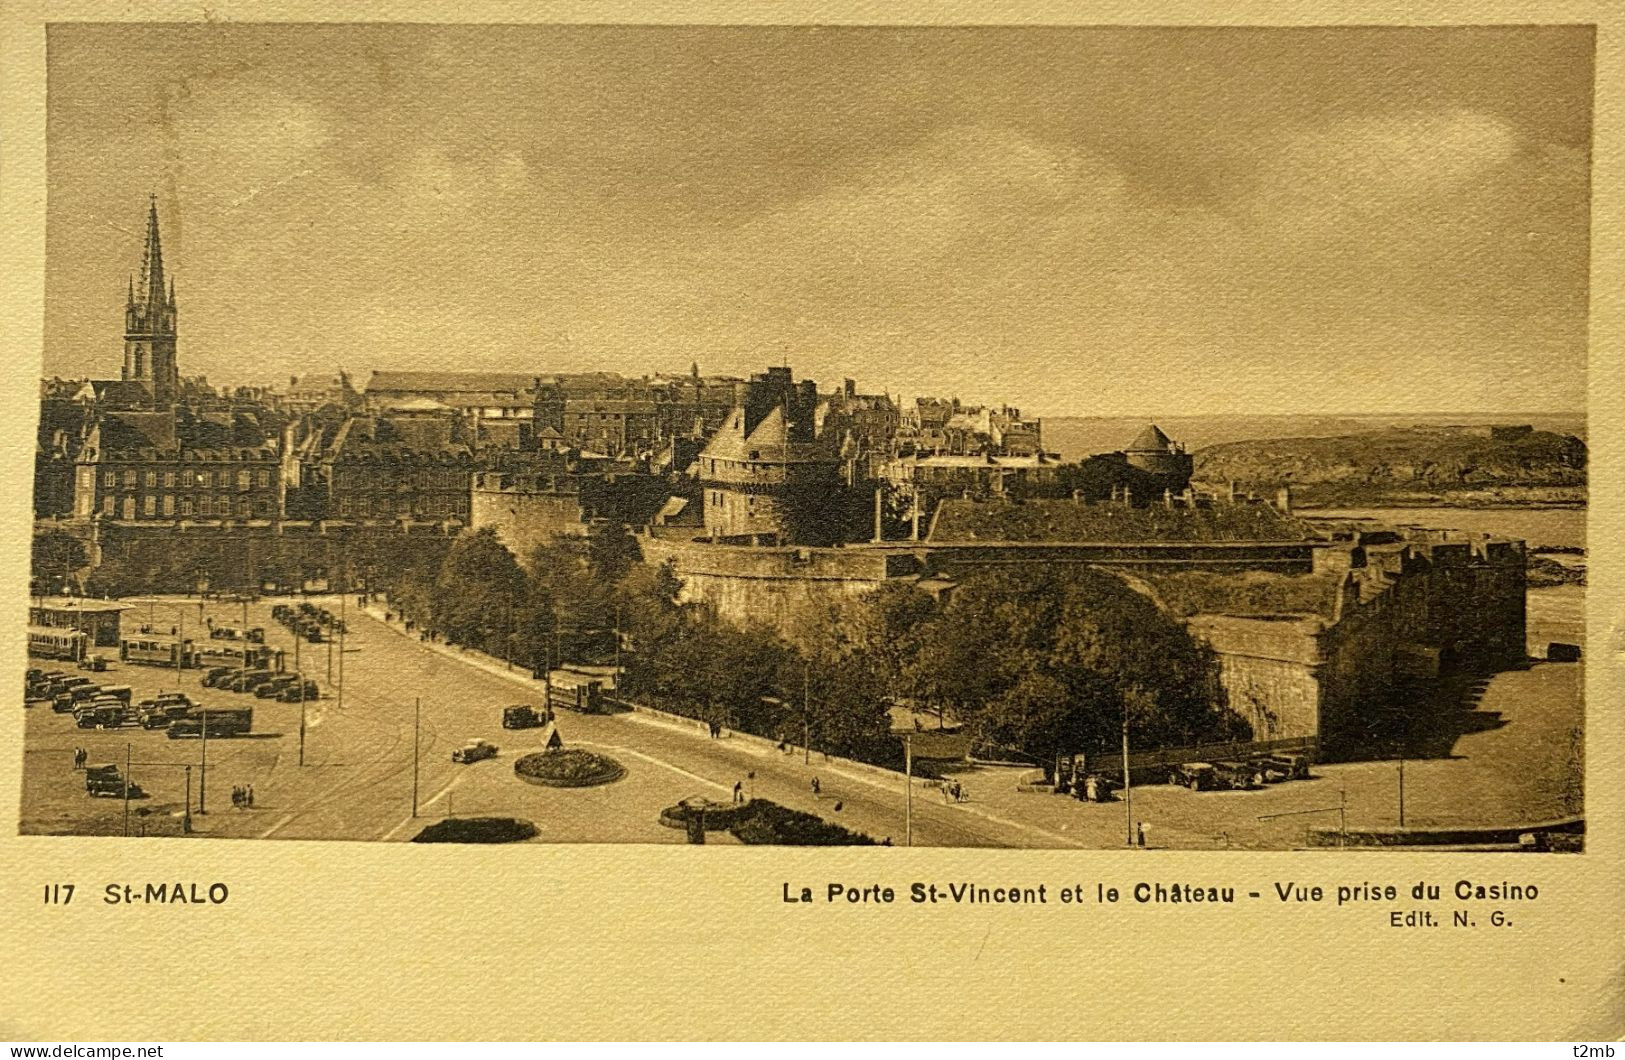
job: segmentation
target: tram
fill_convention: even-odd
[[[88,636],[85,632],[68,628],[28,626],[28,655],[36,657],[75,660],[84,659],[88,646]]]
[[[198,665],[191,641],[172,636],[149,633],[141,633],[121,638],[119,656],[122,661],[129,663],[169,667],[194,667]]]

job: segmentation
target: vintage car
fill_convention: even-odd
[[[299,674],[279,674],[263,682],[253,689],[253,694],[258,698],[272,698],[276,697],[286,688],[295,686],[300,679]]]
[[[1263,785],[1265,781],[1264,769],[1251,760],[1222,760],[1212,763],[1218,787],[1242,790]]]
[[[73,712],[79,704],[87,702],[95,698],[101,691],[101,687],[87,682],[82,684],[72,685],[56,695],[53,704],[53,710],[59,713]]]
[[[133,781],[129,783],[127,790],[125,778],[115,764],[109,763],[87,767],[85,773],[86,792],[91,796],[123,798],[127,793],[130,798],[140,798],[145,796],[145,792]]]
[[[77,726],[81,728],[97,728],[106,729],[122,727],[133,720],[132,713],[127,705],[117,700],[101,700],[92,702],[86,709],[75,712]]]
[[[222,680],[228,679],[239,671],[236,667],[226,666],[219,666],[208,669],[201,679],[201,684],[206,687],[219,687]]]
[[[538,727],[546,723],[546,717],[545,712],[538,712],[531,706],[527,704],[507,707],[503,709],[502,726],[506,729],[525,729]]]
[[[94,653],[85,656],[77,664],[79,669],[96,672],[103,672],[108,669],[109,661],[106,656]]]
[[[163,703],[153,704],[144,703],[137,709],[140,726],[150,730],[168,727],[174,721],[189,715],[194,705],[189,702],[168,701]]]
[[[288,703],[296,703],[302,700],[311,701],[318,699],[320,695],[319,687],[316,681],[312,679],[305,679],[301,684],[298,680],[280,688],[275,697],[279,702]]]
[[[251,692],[264,683],[273,679],[277,676],[273,671],[266,669],[254,669],[239,672],[217,686],[233,692]]]
[[[1093,773],[1089,773],[1075,781],[1072,790],[1073,795],[1082,801],[1097,802],[1106,802],[1113,801],[1113,794],[1122,787],[1120,780],[1114,777]]]
[[[1169,783],[1187,787],[1194,791],[1210,790],[1218,786],[1214,767],[1211,763],[1201,762],[1188,762],[1171,768],[1169,774]]]
[[[452,751],[452,761],[456,763],[471,764],[497,755],[499,749],[488,741],[476,739],[470,741],[462,747]]]
[[[1271,782],[1271,772],[1282,774],[1278,777],[1283,780],[1300,779],[1308,779],[1310,760],[1307,755],[1282,753],[1273,753],[1260,756],[1256,756],[1254,760],[1265,766],[1266,781]]]

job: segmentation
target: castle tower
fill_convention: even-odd
[[[139,283],[132,280],[129,285],[126,310],[123,380],[143,382],[151,392],[156,406],[165,407],[173,405],[180,391],[176,354],[176,306],[173,280],[166,289],[155,195],[150,202],[145,245]]]

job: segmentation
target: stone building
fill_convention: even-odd
[[[489,447],[527,448],[531,443],[538,380],[535,375],[520,373],[443,371],[373,371],[364,392],[367,407],[376,413],[431,402],[459,414],[468,424],[467,444],[477,448]]]
[[[109,415],[94,427],[83,444],[76,461],[73,517],[128,521],[172,521],[182,519],[274,520],[284,515],[280,452],[274,439],[252,445],[200,447],[182,444],[175,431],[173,413]]]
[[[168,407],[176,401],[180,388],[176,346],[177,334],[177,309],[173,279],[166,285],[155,196],[149,206],[146,237],[139,284],[132,278],[129,283],[125,315],[124,361],[121,381],[139,384],[149,392],[151,405],[158,408]]]
[[[375,417],[353,416],[304,444],[297,509],[302,518],[374,521],[467,521],[474,460],[468,447],[454,444],[415,446],[393,433],[389,424]]]
[[[741,388],[737,404],[697,460],[704,528],[715,538],[787,543],[824,543],[815,539],[839,540],[847,528],[842,504],[845,494],[841,455],[831,431],[819,435],[815,423],[819,401],[813,381],[794,382],[789,368],[774,367],[762,372]]]

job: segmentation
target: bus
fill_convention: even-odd
[[[228,666],[237,669],[281,669],[283,652],[264,645],[245,641],[212,640],[195,645],[192,650],[192,665],[209,668]]]
[[[251,732],[253,713],[252,708],[197,707],[191,712],[175,719],[169,724],[167,734],[169,739],[202,738],[205,734],[213,739],[243,735]]]
[[[221,625],[211,626],[209,632],[210,638],[215,640],[246,641],[258,644],[263,644],[265,640],[265,632],[263,628],[257,627],[250,629]]]
[[[28,654],[35,657],[79,660],[85,656],[88,645],[88,635],[81,631],[65,628],[28,626]]]
[[[197,666],[196,655],[190,640],[183,640],[173,636],[150,633],[141,633],[121,638],[119,658],[128,663],[169,667],[186,667]]]

